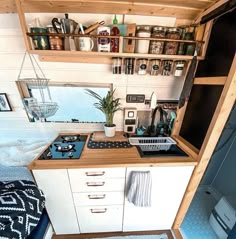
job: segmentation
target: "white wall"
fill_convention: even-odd
[[[18,135],[20,136],[24,134],[28,136],[32,134],[54,135],[58,132],[73,131],[82,132],[91,132],[95,130],[102,130],[102,124],[83,124],[75,123],[71,124],[55,123],[30,123],[23,107],[19,92],[16,86],[16,82],[25,50],[25,46],[17,14],[0,14],[0,93],[7,93],[13,112],[0,112],[0,135],[5,137],[7,134],[11,137]],[[125,99],[127,93],[133,93],[144,94],[148,100],[154,90],[157,95],[158,99],[178,99],[183,85],[183,78],[179,78],[147,75],[145,76],[131,75],[113,75],[109,65],[97,64],[65,63],[39,62],[39,63],[45,74],[51,81],[72,82],[113,83],[113,88],[116,88],[116,96],[122,98],[122,107],[136,107],[140,110],[148,110],[148,107],[143,104],[126,104]],[[135,21],[138,24],[163,25],[173,26],[175,22],[175,18],[153,17],[144,17],[130,16],[125,18],[125,23],[131,23]],[[105,20],[107,25],[112,24],[112,15],[104,15],[92,14],[88,15],[84,14],[70,14],[69,17],[88,26],[95,22]],[[64,17],[63,14],[37,14],[41,21],[42,25],[47,25],[53,17]],[[122,130],[123,124],[123,112],[118,112],[115,116],[114,120],[117,125],[117,130]],[[23,70],[26,74],[32,70],[30,64],[26,64]],[[36,15],[27,14],[27,22],[31,23]],[[122,16],[118,16],[119,23],[122,23]]]

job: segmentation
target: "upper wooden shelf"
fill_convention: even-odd
[[[168,0],[123,0],[116,1],[108,0],[39,0],[20,0],[20,2],[23,12],[28,13],[66,13],[64,12],[73,13],[89,13],[112,14],[121,14],[144,15],[156,16],[173,17],[180,19],[194,20],[204,11],[216,3],[218,0]],[[0,0],[0,13],[12,13],[17,12],[15,0]]]

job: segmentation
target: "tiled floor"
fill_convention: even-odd
[[[209,223],[209,218],[212,210],[218,201],[216,196],[213,191],[206,187],[200,187],[196,193],[182,225],[181,226],[181,232],[184,239],[218,239],[218,238],[211,227]]]

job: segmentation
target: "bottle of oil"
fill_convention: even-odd
[[[117,27],[118,21],[116,17],[116,14],[113,20],[113,25],[111,29],[111,36],[119,36],[120,32],[119,28]],[[111,38],[111,52],[119,52],[119,38]]]

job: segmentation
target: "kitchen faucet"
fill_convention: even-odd
[[[157,133],[159,137],[161,135],[164,136],[165,136],[167,132],[165,132],[165,124],[163,116],[167,117],[167,112],[163,110],[161,106],[157,105],[159,106],[156,106],[152,113],[152,117],[151,124],[148,129],[148,132],[147,132],[149,136],[157,136]],[[159,132],[157,132],[158,127],[158,123],[156,129],[154,123],[155,122],[156,112],[159,111],[160,113],[160,124],[159,122],[160,127]]]

